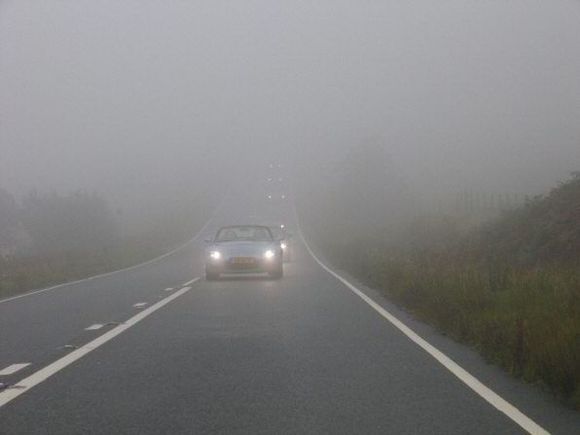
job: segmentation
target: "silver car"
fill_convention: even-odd
[[[224,226],[218,230],[214,238],[207,241],[205,272],[207,280],[214,280],[219,278],[221,274],[231,274],[266,273],[275,279],[281,279],[283,275],[283,253],[280,245],[280,241],[275,239],[269,227],[257,225]]]

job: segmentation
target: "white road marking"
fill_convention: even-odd
[[[105,325],[101,324],[94,324],[86,328],[84,329],[86,330],[96,330],[100,329]]]
[[[133,305],[133,307],[138,308],[142,308],[146,306],[148,304],[145,302],[139,302],[141,303],[137,303]]]
[[[174,288],[166,288],[165,290],[166,292],[170,292],[174,290]]]
[[[191,285],[194,280],[190,280],[192,281],[189,281],[183,284],[184,286]]]
[[[0,408],[44,381],[94,350],[98,348],[135,325],[167,304],[189,291],[192,287],[185,287],[171,295],[132,317],[124,323],[107,332],[56,361],[43,368],[17,383],[17,384],[0,392]]]
[[[389,312],[362,291],[325,265],[314,253],[306,241],[300,229],[299,230],[300,236],[304,243],[309,253],[320,266],[358,296],[411,340],[429,354],[471,389],[498,410],[506,415],[513,421],[529,433],[538,435],[549,434],[548,431],[539,425],[476,378],[443,353],[420,336]]]
[[[7,376],[16,373],[26,367],[30,365],[32,363],[21,363],[17,364],[13,364],[7,367],[0,371],[0,376]]]

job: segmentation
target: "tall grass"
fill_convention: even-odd
[[[358,216],[376,212],[365,226],[350,213],[352,198],[343,192],[323,185],[316,191],[305,190],[299,197],[299,208],[303,227],[328,260],[370,285],[383,291],[389,298],[456,339],[476,347],[486,359],[503,367],[517,377],[543,385],[580,411],[580,172],[575,172],[568,181],[561,183],[546,195],[533,198],[521,206],[504,212],[501,216],[483,224],[477,215],[464,216],[442,215],[410,218],[419,213],[410,208],[400,218],[375,207],[364,208],[364,203],[355,201],[359,205]],[[357,184],[356,176],[348,181]]]
[[[0,298],[36,289],[73,281],[138,264],[156,257],[178,246],[202,228],[213,206],[211,202],[201,199],[196,202],[186,204],[180,213],[174,212],[153,221],[146,229],[142,229],[132,235],[117,239],[104,248],[79,249],[41,254],[31,254],[24,256],[0,257]]]
[[[30,290],[72,281],[137,264],[161,254],[168,246],[166,242],[150,237],[146,239],[136,238],[121,240],[116,244],[107,248],[92,250],[79,250],[47,255],[37,255],[22,257],[0,258],[0,298],[24,292]]]
[[[368,284],[383,291],[387,297],[406,308],[417,317],[433,325],[459,341],[473,345],[488,360],[503,367],[517,377],[545,386],[575,408],[580,410],[580,268],[573,265],[558,264],[530,267],[517,266],[498,260],[482,259],[464,252],[460,254],[453,250],[421,246],[407,246],[403,249],[390,245],[369,247],[367,243],[354,240],[337,243],[327,239],[318,239],[318,246],[328,255],[330,260]]]

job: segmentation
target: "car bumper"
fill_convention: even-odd
[[[255,260],[251,263],[247,263],[243,264],[235,263],[229,260],[228,261],[216,262],[212,261],[206,262],[206,271],[213,274],[243,274],[266,273],[272,273],[277,271],[280,267],[280,260],[270,261],[266,261],[259,259],[261,260]]]

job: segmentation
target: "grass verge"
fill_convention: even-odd
[[[348,272],[365,283],[383,292],[389,299],[402,306],[418,318],[433,325],[456,340],[473,346],[489,361],[502,367],[516,377],[541,385],[558,396],[565,403],[580,411],[580,268],[570,264],[556,264],[528,267],[480,258],[449,250],[412,246],[401,249],[391,245],[372,244],[365,240],[343,240],[330,236],[328,230],[310,233],[327,235],[312,238],[316,245],[334,265]]]
[[[0,299],[28,291],[77,280],[138,264],[158,256],[169,250],[169,246],[153,236],[146,239],[126,239],[113,246],[96,250],[73,251],[55,254],[5,258],[0,258]]]

